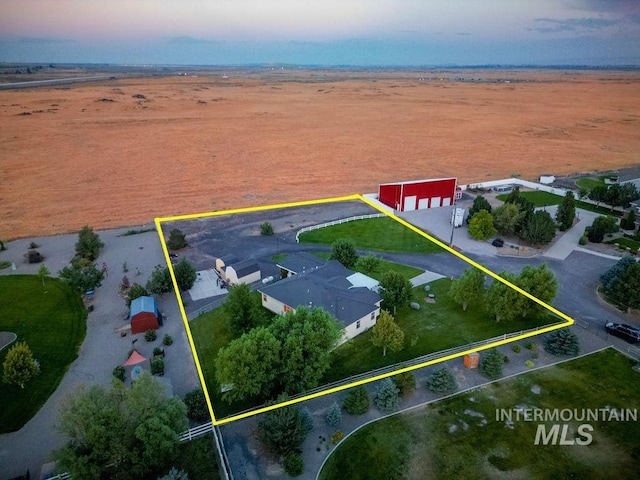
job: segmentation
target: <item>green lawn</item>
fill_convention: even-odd
[[[544,409],[603,409],[609,407],[620,409],[640,409],[640,373],[633,371],[634,361],[612,349],[578,359],[496,383],[481,389],[432,404],[428,407],[387,418],[366,426],[342,442],[328,459],[320,475],[321,479],[346,478],[352,479],[423,478],[464,478],[483,479],[498,478],[575,479],[636,478],[640,451],[637,421],[569,421],[573,433],[582,422],[593,425],[591,445],[551,446],[534,445],[538,421],[515,421],[512,429],[502,420],[496,420],[496,409],[514,409],[522,405]],[[539,395],[532,392],[534,385],[540,388]],[[547,430],[555,422],[546,422]]]
[[[575,182],[578,187],[586,189],[590,191],[596,187],[605,185],[605,179],[613,177],[616,177],[616,175],[602,175],[604,176],[599,176],[585,177],[578,179]]]
[[[525,192],[521,192],[520,195],[534,203],[535,207],[541,207],[555,205],[559,205],[564,197],[543,191],[529,191]],[[610,208],[601,207],[584,202],[576,199],[575,203],[577,208],[602,214],[603,215],[612,215],[619,216],[622,214],[618,212],[611,212]],[[504,202],[507,198],[509,194],[503,194],[496,196],[497,199]]]
[[[388,271],[392,271],[397,272],[404,276],[405,278],[410,279],[423,273],[425,270],[401,264],[384,260],[379,258],[380,262],[378,268],[371,272],[365,272],[355,267],[352,270],[365,274],[379,281],[381,280],[383,274]],[[332,254],[328,252],[315,252],[312,254],[327,261]]]
[[[323,379],[325,384],[377,368],[409,360],[428,353],[435,352],[508,333],[533,328],[540,325],[555,323],[559,320],[545,314],[538,318],[516,319],[512,321],[503,321],[497,322],[481,308],[475,308],[471,304],[466,312],[451,300],[448,294],[451,282],[447,277],[431,283],[430,293],[436,294],[436,304],[429,304],[425,302],[426,293],[421,286],[414,289],[414,297],[421,305],[420,311],[407,308],[399,309],[395,317],[396,322],[405,333],[405,344],[401,351],[394,353],[388,351],[386,356],[382,356],[382,348],[373,346],[371,339],[372,335],[371,331],[363,333],[336,349],[332,355],[332,366]]]
[[[325,244],[330,245],[337,239],[346,237],[351,238],[359,249],[409,253],[432,253],[444,251],[432,242],[389,217],[380,217],[353,221],[304,233],[299,236],[300,242]]]
[[[86,333],[86,310],[78,293],[57,279],[46,279],[45,288],[35,275],[11,275],[0,277],[0,331],[8,331],[18,334],[18,341],[25,341],[40,364],[41,369],[40,374],[29,382],[24,389],[14,385],[1,384],[0,393],[0,434],[18,430],[33,417],[57,387],[70,364],[77,356],[78,351]],[[0,363],[4,362],[9,347],[0,352]]]
[[[626,237],[621,237],[607,241],[604,243],[611,244],[615,244],[615,243],[619,244],[621,248],[629,247],[634,255],[637,253],[638,249],[640,249],[640,242],[634,240]]]

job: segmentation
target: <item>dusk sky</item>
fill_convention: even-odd
[[[67,62],[136,64],[221,65],[280,63],[307,65],[379,65],[384,66],[514,64],[640,65],[640,0],[0,0],[0,62],[62,63]]]

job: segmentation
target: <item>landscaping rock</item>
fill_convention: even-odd
[[[419,303],[415,302],[411,302],[409,307],[415,310],[419,310],[420,308],[420,307]]]

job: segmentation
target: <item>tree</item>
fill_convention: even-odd
[[[452,374],[450,370],[443,366],[437,369],[431,374],[426,383],[427,389],[433,393],[440,394],[447,394],[455,392],[458,388],[457,382],[454,375]]]
[[[45,264],[42,264],[39,269],[37,273],[38,278],[42,280],[41,281],[44,288],[45,285],[45,277],[49,276],[50,275],[50,271],[48,269]]]
[[[325,416],[325,420],[328,425],[334,427],[340,424],[342,420],[342,411],[338,403],[334,402],[327,410]]]
[[[628,309],[640,309],[640,263],[636,262],[622,272],[618,279],[613,281],[611,287],[608,292],[611,300]]]
[[[169,269],[168,267],[160,265],[156,265],[146,285],[146,290],[150,293],[156,295],[162,295],[171,291],[173,287],[172,281]]]
[[[494,279],[486,294],[485,299],[488,311],[495,316],[496,321],[505,320],[511,320],[517,316],[522,310],[523,296],[511,287],[496,279]],[[498,275],[502,278],[515,285],[516,283],[516,276],[508,272],[502,271]]]
[[[76,256],[72,261],[70,266],[65,267],[59,271],[59,276],[61,280],[69,285],[76,290],[82,293],[89,291],[94,290],[100,286],[104,277],[104,273],[93,263]]]
[[[485,291],[485,274],[480,270],[476,268],[467,268],[459,279],[452,281],[449,293],[455,303],[462,305],[464,311],[466,311],[468,304],[482,301]]]
[[[7,384],[14,384],[23,389],[28,382],[40,372],[39,362],[34,359],[31,350],[25,342],[18,342],[8,351],[3,364],[3,382]]]
[[[184,401],[187,408],[187,415],[189,419],[196,421],[203,421],[209,419],[209,412],[203,390],[201,388],[197,388],[185,394]]]
[[[379,289],[379,293],[382,298],[384,307],[388,310],[393,309],[393,313],[395,314],[398,308],[408,305],[412,296],[412,286],[411,282],[398,272],[392,271],[383,272],[380,282]]]
[[[78,241],[75,246],[77,255],[90,261],[94,261],[98,257],[100,249],[104,247],[104,243],[100,239],[98,235],[94,232],[92,228],[88,226],[84,226],[80,231],[78,237]]]
[[[354,241],[349,238],[341,238],[333,242],[332,247],[332,252],[329,259],[338,261],[346,268],[352,268],[358,259]]]
[[[281,343],[266,327],[256,328],[236,339],[231,341],[227,346],[220,349],[215,361],[216,369],[216,378],[219,385],[232,387],[222,394],[225,401],[231,402],[244,399],[252,396],[265,395],[270,392],[279,373],[278,367],[280,363]]]
[[[588,195],[588,198],[596,202],[596,205],[599,206],[601,202],[607,202],[607,197],[608,189],[606,185],[598,185],[591,189]]]
[[[614,184],[609,186],[606,193],[605,200],[611,207],[611,211],[613,211],[614,207],[622,205],[624,202],[623,192],[619,184]]]
[[[628,256],[622,258],[615,263],[610,269],[600,276],[600,280],[606,293],[610,291],[613,285],[626,270],[628,268],[636,263],[636,260],[632,257]]]
[[[553,301],[557,294],[558,288],[558,282],[553,272],[548,268],[546,262],[536,268],[530,265],[525,266],[516,280],[516,285],[540,300],[549,304]],[[545,308],[532,300],[523,298],[522,309],[521,313],[524,318],[527,314],[536,315]]]
[[[162,477],[159,477],[158,480],[189,480],[188,474],[182,470],[178,470],[177,468],[173,467],[172,467],[168,474]]]
[[[544,348],[547,352],[557,356],[574,356],[579,354],[580,349],[578,336],[568,328],[562,328],[551,333],[545,341]]]
[[[355,266],[355,270],[356,270],[368,275],[374,272],[379,268],[381,263],[380,258],[371,254],[369,254],[364,256],[360,256],[357,260]]]
[[[520,195],[519,187],[515,187],[504,202],[508,204],[514,204],[518,206],[520,213],[520,220],[515,229],[515,233],[519,235],[533,213],[535,209],[535,205],[531,201]]]
[[[180,230],[175,228],[170,231],[169,238],[167,242],[168,249],[177,250],[184,248],[188,245],[185,234]]]
[[[302,444],[313,427],[309,417],[296,405],[291,405],[266,412],[258,424],[258,432],[260,440],[270,449],[274,452],[280,455],[285,455],[292,452],[300,452]],[[287,400],[287,396],[278,396],[278,404]]]
[[[260,225],[260,232],[262,236],[271,236],[275,233],[273,227],[271,223],[267,221],[266,221]]]
[[[480,363],[479,369],[481,373],[490,379],[494,380],[500,377],[502,374],[504,363],[504,355],[501,353],[494,347],[486,351]]]
[[[385,413],[389,413],[397,409],[400,403],[399,390],[393,381],[389,378],[386,378],[381,381],[376,389],[376,393],[374,398],[374,402],[379,409]]]
[[[297,451],[287,453],[284,458],[283,465],[285,471],[289,476],[294,477],[300,476],[304,471],[304,463],[303,458],[301,453]]]
[[[469,211],[467,218],[468,223],[474,215],[481,210],[484,210],[490,213],[492,212],[492,207],[483,195],[478,195],[474,200],[473,204]]]
[[[589,241],[596,243],[601,243],[605,235],[617,232],[619,230],[618,221],[615,217],[609,216],[597,216],[594,220],[588,232]]]
[[[344,411],[351,415],[361,415],[367,412],[370,407],[370,402],[369,395],[364,385],[360,385],[351,389],[350,389],[344,400],[343,405]]]
[[[551,216],[548,212],[539,210],[530,215],[521,233],[521,238],[525,241],[537,245],[543,245],[549,243],[555,236],[556,225]]]
[[[149,292],[141,285],[137,283],[133,283],[130,287],[125,298],[127,306],[130,307],[132,302],[136,299],[143,296],[148,296]]]
[[[634,230],[636,229],[635,220],[636,222],[636,218],[635,209],[634,211],[633,209],[628,212],[626,217],[622,220],[621,221],[621,227],[626,230]]]
[[[558,207],[556,214],[556,220],[560,225],[560,230],[563,231],[568,229],[572,227],[575,217],[576,211],[575,202],[575,198],[573,192],[567,191],[563,200]]]
[[[506,203],[493,211],[494,226],[501,235],[510,235],[515,233],[516,229],[524,215],[516,204]]]
[[[583,200],[589,196],[589,191],[588,189],[584,187],[580,187],[578,192],[578,196],[579,200]]]
[[[285,392],[294,394],[317,386],[322,376],[328,369],[330,365],[330,353],[341,337],[343,328],[334,317],[320,308],[314,308],[298,307],[295,312],[290,311],[282,315],[276,316],[269,328],[281,346],[278,373],[278,379]]]
[[[186,291],[191,289],[197,277],[197,274],[195,269],[185,258],[181,258],[179,262],[174,266],[174,272],[177,284],[180,291]]]
[[[167,397],[165,386],[145,372],[128,389],[119,381],[108,390],[96,383],[88,387],[82,385],[64,400],[59,416],[58,427],[61,433],[70,440],[67,444],[53,453],[60,469],[68,472],[72,478],[92,480],[111,479],[146,478],[166,470],[177,455],[180,433],[187,428],[186,407],[178,397]]]
[[[404,338],[404,333],[395,322],[393,317],[387,310],[382,310],[376,321],[376,323],[372,329],[372,336],[371,340],[374,346],[381,347],[383,348],[383,356],[386,356],[387,347],[390,351],[395,352],[399,351],[403,348]]]
[[[494,224],[494,220],[492,215],[485,210],[479,210],[469,222],[468,230],[470,235],[477,240],[486,240],[497,233]]]
[[[626,183],[621,186],[621,194],[622,198],[621,205],[625,208],[629,207],[630,202],[634,201],[640,198],[640,192],[637,188],[633,183]]]
[[[237,336],[248,331],[255,327],[260,323],[263,316],[260,300],[251,292],[251,288],[246,284],[240,284],[230,288],[223,307],[226,316],[232,329]]]
[[[393,380],[399,390],[399,394],[402,398],[407,395],[413,391],[416,387],[416,380],[414,374],[410,372],[404,372],[394,376]]]

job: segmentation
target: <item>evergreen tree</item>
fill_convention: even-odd
[[[325,416],[325,420],[328,425],[334,427],[340,424],[342,420],[342,411],[340,407],[336,401],[327,409]]]
[[[313,427],[308,418],[297,405],[290,405],[266,412],[258,424],[258,432],[260,440],[270,449],[279,455],[285,455],[292,452],[299,452],[304,441]],[[280,396],[277,403],[282,403],[288,399],[286,396]]]
[[[353,268],[358,260],[358,256],[356,251],[355,244],[350,238],[341,238],[333,242],[332,247],[332,252],[330,256],[330,260],[336,260],[342,264],[346,268]]]
[[[551,216],[548,212],[539,210],[530,215],[521,233],[521,238],[525,241],[535,245],[544,245],[549,243],[555,237],[556,226]]]
[[[98,257],[100,249],[104,247],[104,243],[100,239],[98,235],[94,232],[92,228],[88,226],[84,226],[80,231],[78,237],[78,241],[75,246],[76,252],[77,255],[90,261],[94,261]]]
[[[568,328],[564,328],[553,331],[548,337],[545,342],[545,346],[544,347],[545,351],[557,356],[574,356],[578,354],[580,350],[578,336]]]
[[[443,366],[435,370],[430,376],[426,383],[427,389],[433,393],[440,394],[447,394],[455,392],[458,388],[457,382],[454,375],[452,374],[450,370]]]
[[[603,286],[604,290],[608,293],[611,289],[614,283],[626,270],[628,268],[638,262],[632,257],[628,256],[622,258],[615,263],[609,270],[600,276],[600,281]]]
[[[467,218],[467,224],[475,214],[481,210],[485,210],[489,213],[492,213],[492,207],[483,195],[478,195],[474,200],[473,204],[469,211]]]
[[[142,286],[137,283],[135,283],[130,286],[126,298],[126,303],[130,308],[131,303],[136,299],[143,296],[148,296],[149,292]]]
[[[146,285],[146,290],[150,293],[156,295],[162,295],[171,291],[173,286],[169,268],[165,266],[157,265],[154,269]]]
[[[345,398],[343,404],[344,411],[351,415],[360,415],[366,413],[370,407],[370,402],[369,395],[364,385],[360,385],[350,389]]]
[[[179,262],[175,265],[174,269],[174,273],[178,287],[183,292],[191,289],[197,278],[197,273],[195,269],[185,258],[181,258]]]
[[[188,245],[185,234],[180,230],[175,228],[170,231],[169,238],[167,242],[167,248],[174,250],[178,250],[184,248]]]
[[[561,203],[558,207],[556,214],[556,220],[560,225],[560,230],[563,231],[568,229],[572,227],[575,217],[576,212],[575,201],[574,193],[568,190]]]
[[[612,284],[609,293],[611,300],[628,309],[640,309],[640,263],[636,262],[626,269]]]
[[[480,363],[479,369],[481,373],[490,379],[494,380],[498,378],[502,375],[504,363],[504,355],[501,353],[494,347],[486,351],[485,352]]]
[[[516,204],[506,203],[493,211],[494,227],[503,235],[509,235],[514,234],[524,215]]]
[[[397,409],[400,403],[399,390],[393,381],[389,378],[385,378],[378,385],[374,399],[376,405],[382,412],[389,413]]]
[[[399,394],[402,398],[407,395],[413,391],[416,387],[416,380],[415,375],[411,372],[404,372],[394,376],[393,380],[399,390]]]

